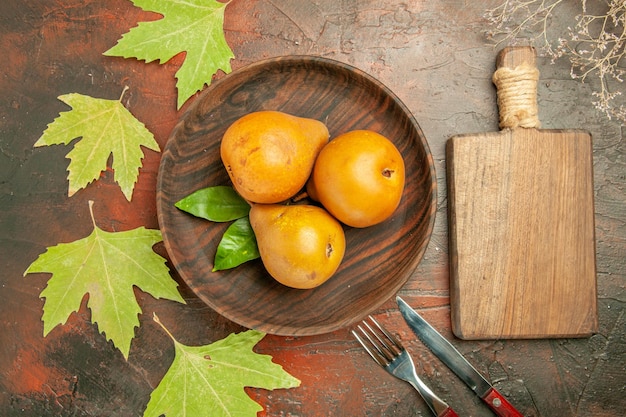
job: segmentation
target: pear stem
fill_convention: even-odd
[[[300,192],[302,193],[297,194],[291,198],[291,202],[296,203],[305,199],[309,197],[307,192],[306,191]]]

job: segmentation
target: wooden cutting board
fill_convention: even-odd
[[[497,88],[501,131],[453,136],[446,146],[449,203],[451,307],[453,331],[461,339],[584,337],[595,333],[598,325],[597,310],[592,158],[592,139],[590,134],[581,130],[541,130],[537,118],[537,87],[538,73],[535,63],[535,50],[530,47],[510,47],[501,51],[497,58],[494,82]]]

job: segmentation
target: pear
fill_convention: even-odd
[[[320,203],[328,212],[345,225],[357,228],[369,227],[385,221],[395,213],[403,195],[405,183],[405,167],[402,154],[391,140],[376,132],[367,130],[354,130],[337,135],[318,155],[310,178],[307,183],[307,193],[311,199]]]
[[[325,124],[318,120],[300,117],[277,111],[259,111],[245,115],[230,125],[223,136],[220,149],[222,161],[229,175],[234,187],[242,197],[251,202],[268,204],[282,202],[292,197],[302,189],[310,175],[316,158],[322,148],[329,140],[329,132]]]
[[[306,205],[253,204],[249,214],[250,222],[256,237],[261,259],[266,269],[273,278],[284,285],[294,288],[307,289],[316,287],[327,281],[337,270],[342,261],[345,251],[345,236],[341,224],[324,209],[316,206]]]

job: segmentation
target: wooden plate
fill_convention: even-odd
[[[185,112],[167,142],[159,169],[157,189],[157,206],[159,222],[166,248],[174,266],[182,278],[200,299],[222,315],[243,326],[278,335],[312,335],[334,331],[360,320],[395,294],[406,282],[421,259],[431,236],[436,210],[436,178],[431,154],[421,129],[405,106],[389,89],[360,70],[338,62],[317,57],[293,56],[272,59],[252,64],[228,75],[210,85]],[[231,184],[219,154],[221,137],[229,125],[244,114],[259,110],[276,110],[325,121],[332,137],[349,130],[368,129],[379,132],[393,141],[403,155],[406,167],[406,186],[400,205],[392,217],[379,225],[362,229],[346,228],[346,255],[337,273],[320,287],[309,290],[292,289],[275,282],[265,270],[260,259],[248,262],[231,270],[211,272],[216,248],[228,224],[219,224],[196,218],[175,208],[174,203],[196,190],[210,186]]]

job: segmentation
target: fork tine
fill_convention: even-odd
[[[368,343],[354,330],[351,331],[353,335],[361,345],[366,351],[374,360],[377,363],[382,367],[387,366],[389,362],[379,351],[378,347],[372,342],[369,336],[363,329],[360,325],[356,327],[361,331],[362,335],[366,337],[370,342],[374,349],[370,349]]]
[[[363,323],[368,331],[366,331],[361,328],[361,330],[363,333],[378,352],[381,355],[386,359],[385,365],[389,364],[393,360],[396,355],[395,353],[383,339],[381,339],[380,335],[376,333],[372,327],[368,323],[364,321]]]
[[[359,342],[375,361],[381,366],[386,367],[401,353],[403,348],[397,340],[392,336],[370,315],[369,320],[375,325],[376,329],[369,324],[366,320],[362,321],[363,326],[359,325],[357,327],[361,335],[360,335],[353,329],[352,333]]]
[[[395,356],[399,355],[404,348],[400,341],[392,335],[383,327],[370,315],[369,318],[374,324],[380,332],[384,335],[387,340],[393,344],[393,346],[391,346],[384,340],[380,337],[379,332],[376,332],[368,323],[364,322],[366,326],[370,329],[379,341]]]

